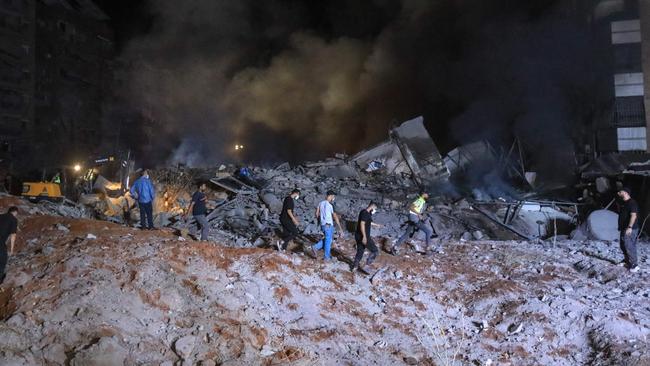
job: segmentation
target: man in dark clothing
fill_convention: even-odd
[[[627,188],[623,188],[617,192],[622,201],[622,203],[619,215],[618,228],[620,232],[620,246],[624,255],[624,261],[628,269],[632,272],[637,272],[639,269],[638,265],[636,244],[639,233],[639,227],[638,218],[639,208],[637,202],[631,198],[631,191]]]
[[[286,250],[288,243],[297,237],[300,233],[298,229],[299,222],[294,213],[295,201],[299,199],[300,193],[299,189],[294,189],[289,196],[284,199],[282,210],[280,216],[280,222],[283,229],[283,243],[277,242],[278,251]]]
[[[194,218],[199,226],[201,230],[201,240],[208,240],[209,230],[208,223],[206,215],[207,213],[207,209],[206,205],[207,199],[205,192],[206,188],[207,188],[205,183],[199,183],[197,191],[193,193],[192,198],[187,214],[191,212]]]
[[[5,277],[5,268],[7,263],[8,257],[7,249],[6,245],[7,239],[10,239],[10,253],[13,255],[18,223],[17,220],[18,210],[16,206],[11,206],[6,214],[0,215],[0,283],[2,283]]]
[[[359,214],[355,236],[357,250],[353,265],[351,266],[350,270],[354,272],[355,269],[359,269],[359,265],[363,256],[363,255],[366,248],[371,252],[367,259],[366,263],[367,267],[371,265],[378,254],[378,249],[371,237],[371,226],[375,226],[379,227],[380,225],[373,223],[372,216],[377,212],[377,205],[372,201],[367,208],[362,210]]]

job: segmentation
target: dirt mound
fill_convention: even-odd
[[[626,363],[647,360],[650,329],[650,274],[646,271],[634,275],[602,258],[616,262],[622,258],[615,243],[585,242],[577,252],[577,242],[563,242],[556,246],[515,242],[443,241],[432,256],[423,256],[408,248],[400,258],[382,252],[373,268],[366,268],[367,274],[349,272],[348,263],[356,250],[350,239],[336,241],[337,259],[328,264],[303,254],[300,248],[286,254],[259,248],[240,249],[187,241],[167,231],[141,231],[104,222],[45,216],[26,216],[22,220],[18,254],[10,259],[7,281],[0,288],[0,316],[7,318],[0,326],[0,364],[25,365],[160,364],[169,366],[182,359],[185,364],[241,365],[382,364],[579,365],[608,359]],[[648,245],[640,244],[641,267],[648,268]]]

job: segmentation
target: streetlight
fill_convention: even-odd
[[[80,172],[81,170],[81,165],[79,164],[75,164],[73,168],[75,172]]]

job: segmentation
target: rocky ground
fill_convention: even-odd
[[[0,211],[13,203],[21,206],[19,250],[8,265],[8,278],[0,289],[0,365],[358,365],[650,365],[650,245],[639,244],[642,272],[633,274],[615,264],[623,259],[616,242],[572,241],[545,243],[440,240],[434,255],[424,256],[409,248],[398,258],[382,252],[369,274],[350,274],[347,261],[354,255],[354,244],[350,237],[336,241],[337,259],[328,264],[296,248],[287,254],[264,248],[234,248],[186,240],[164,230],[147,232],[100,221],[30,214],[30,204],[8,197],[0,199]]]

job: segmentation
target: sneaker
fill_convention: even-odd
[[[314,245],[308,244],[305,245],[308,247],[308,248],[313,257],[317,257],[316,251],[313,246]]]
[[[391,246],[389,253],[394,256],[398,256],[399,254],[398,247],[397,249],[394,245],[392,248]]]
[[[620,262],[616,265],[620,267],[625,267],[626,265],[627,264],[623,261],[621,262]]]
[[[640,270],[639,266],[635,266],[629,269],[631,270],[628,270],[632,273],[636,273]]]
[[[350,272],[354,273],[357,268],[358,270],[358,266],[357,266],[353,264],[351,264],[350,267]]]

